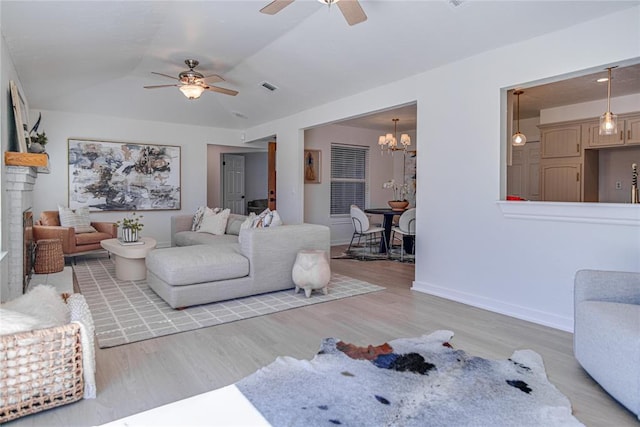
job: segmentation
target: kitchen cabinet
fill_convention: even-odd
[[[582,187],[581,174],[581,162],[577,161],[568,161],[553,161],[541,162],[540,167],[540,173],[542,196],[542,200],[549,201],[578,202],[582,201],[581,192]]]
[[[593,121],[583,124],[583,135],[585,148],[590,148],[611,147],[638,144],[640,144],[640,114],[633,114],[629,115],[620,115],[618,118],[618,132],[613,135],[599,135],[599,121]]]
[[[548,158],[571,157],[581,157],[581,143],[582,125],[579,123],[575,124],[555,125],[547,127],[540,126],[541,138],[541,156],[543,159]]]

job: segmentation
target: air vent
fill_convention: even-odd
[[[262,82],[261,85],[262,87],[270,91],[274,91],[278,89],[276,86],[270,83],[265,81],[266,82]]]
[[[449,0],[449,4],[454,7],[458,7],[462,5],[464,2],[464,0]]]

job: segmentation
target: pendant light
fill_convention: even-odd
[[[607,67],[608,73],[608,83],[607,106],[607,110],[600,118],[599,135],[612,135],[617,134],[617,115],[613,114],[610,107],[611,89],[611,70],[618,67]]]
[[[520,114],[519,110],[520,106],[520,96],[523,92],[522,90],[514,91],[514,93],[517,97],[517,107],[516,111],[517,125],[517,131],[513,134],[512,139],[512,146],[522,146],[526,144],[527,139],[524,134],[520,132]]]

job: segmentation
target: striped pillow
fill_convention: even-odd
[[[95,228],[91,226],[91,222],[89,216],[89,207],[82,207],[75,210],[75,212],[69,208],[58,206],[61,227],[74,227],[76,234],[98,232]]]

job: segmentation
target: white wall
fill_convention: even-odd
[[[526,83],[630,59],[640,55],[639,6],[560,31],[485,53],[384,86],[247,130],[248,140],[278,134],[278,165],[287,164],[292,168],[278,169],[279,207],[294,219],[302,219],[303,206],[301,160],[304,141],[302,130],[341,119],[416,101],[418,109],[418,169],[416,271],[414,289],[567,330],[573,328],[573,278],[577,269],[588,268],[640,271],[640,229],[637,219],[640,215],[631,213],[630,223],[573,221],[569,218],[513,219],[503,216],[499,202],[504,180],[506,143],[504,90]],[[575,208],[588,214],[594,207],[586,204]],[[620,209],[614,205],[608,207],[610,212]]]
[[[51,173],[46,175],[40,174],[34,190],[34,216],[37,218],[42,210],[55,210],[59,205],[68,206],[67,139],[71,137],[113,141],[119,141],[174,145],[181,146],[181,183],[182,189],[181,202],[182,210],[158,211],[143,211],[145,225],[143,235],[153,236],[158,242],[158,246],[169,246],[170,242],[169,224],[171,215],[182,213],[192,213],[200,206],[206,204],[207,144],[240,144],[240,131],[163,123],[50,111],[42,111],[41,131],[45,131],[49,139],[46,149],[50,157]],[[124,217],[124,212],[96,212],[91,215],[94,220],[115,221]],[[38,111],[32,111],[31,115],[37,116]]]

